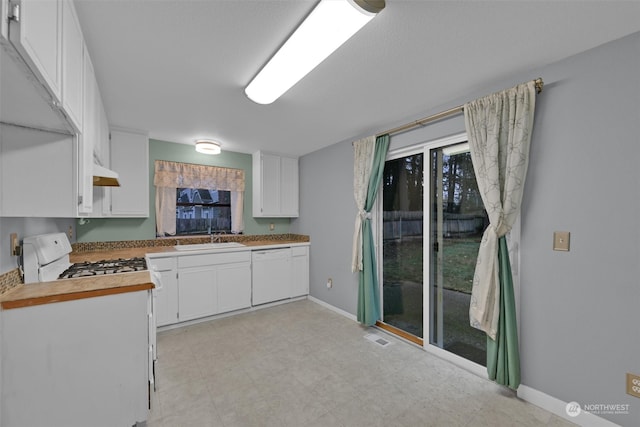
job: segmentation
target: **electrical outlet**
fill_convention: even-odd
[[[68,231],[68,236],[69,240],[72,240],[73,238],[73,227],[71,226],[69,226]]]
[[[640,398],[640,376],[629,373],[627,373],[626,376],[627,379],[626,384],[627,385],[626,390],[627,394],[636,397]]]
[[[10,236],[10,254],[14,256],[18,256],[20,254],[18,241],[17,237],[17,233],[11,233]]]
[[[332,288],[333,284],[332,278],[328,278],[326,285],[328,289]]]
[[[274,231],[275,229],[275,225],[274,223],[270,223],[269,225],[269,229],[270,231]]]

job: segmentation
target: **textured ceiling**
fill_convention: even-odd
[[[75,0],[110,123],[118,126],[148,131],[151,138],[190,144],[198,137],[218,138],[226,150],[250,153],[259,149],[299,156],[347,139],[381,131],[465,95],[479,87],[534,69],[640,30],[640,1],[413,1],[387,0],[386,8],[350,40],[272,105],[257,105],[244,96],[244,87],[311,10],[316,1],[292,0],[212,0],[206,1],[184,0]]]

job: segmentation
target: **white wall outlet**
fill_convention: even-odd
[[[269,225],[269,229],[270,231],[274,231],[275,229],[275,225],[274,223],[270,223]]]
[[[326,285],[328,289],[332,288],[333,284],[332,278],[328,278]]]

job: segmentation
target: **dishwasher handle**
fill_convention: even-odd
[[[252,260],[257,261],[277,259],[287,259],[291,257],[291,252],[290,248],[285,249],[278,249],[264,250],[252,251]]]

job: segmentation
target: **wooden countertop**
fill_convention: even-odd
[[[149,290],[154,287],[148,271],[140,271],[140,272],[112,274],[80,278],[58,280],[50,282],[33,283],[20,285],[0,297],[0,306],[4,309],[18,308],[65,301],[130,292]]]

